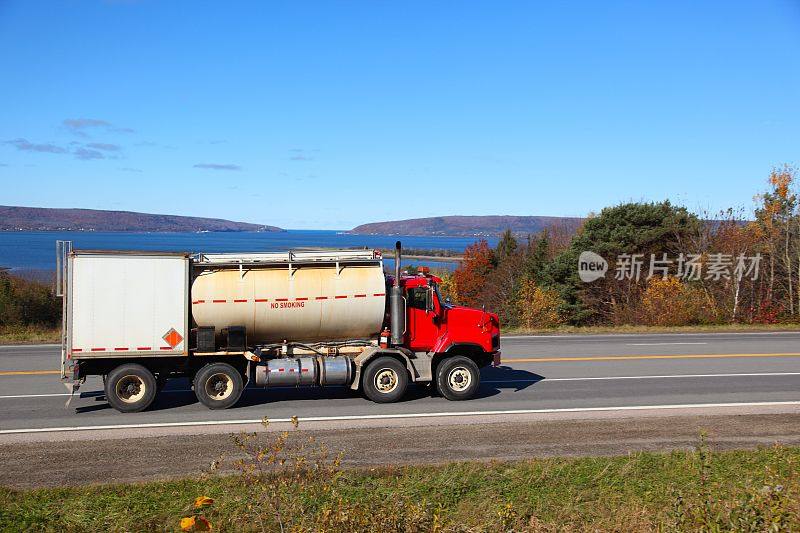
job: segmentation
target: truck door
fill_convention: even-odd
[[[430,351],[435,344],[439,334],[439,329],[433,294],[429,287],[414,287],[408,289],[407,294],[409,348],[413,351]]]

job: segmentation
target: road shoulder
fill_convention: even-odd
[[[599,419],[509,420],[476,424],[464,423],[436,426],[380,426],[332,429],[299,429],[292,438],[299,441],[312,437],[344,455],[343,465],[349,469],[414,464],[436,464],[454,461],[500,461],[552,456],[598,456],[623,455],[640,451],[663,451],[692,448],[698,444],[701,432],[706,433],[710,447],[721,450],[775,445],[800,445],[800,413],[763,414],[655,416]],[[17,488],[133,482],[199,475],[221,456],[236,459],[232,436],[235,432],[169,435],[150,437],[130,435],[126,438],[21,442],[0,444],[0,461],[4,466],[4,485]]]

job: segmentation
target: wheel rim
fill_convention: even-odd
[[[233,380],[231,377],[224,373],[216,373],[209,377],[206,381],[204,388],[207,395],[211,398],[218,401],[223,400],[231,396],[234,387]]]
[[[376,373],[374,381],[375,388],[381,393],[389,393],[393,391],[397,388],[399,381],[399,376],[392,368],[383,368]]]
[[[132,404],[137,402],[144,398],[147,388],[146,384],[139,376],[133,375],[126,375],[117,381],[115,389],[116,396],[122,401],[129,404]]]
[[[472,384],[472,374],[466,367],[457,367],[452,369],[448,375],[448,383],[451,389],[458,392],[466,390]]]

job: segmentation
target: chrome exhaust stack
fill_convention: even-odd
[[[403,344],[404,336],[406,328],[405,305],[405,301],[400,284],[401,260],[401,242],[397,241],[395,247],[395,274],[392,286],[390,290],[391,339],[391,344],[397,346]]]

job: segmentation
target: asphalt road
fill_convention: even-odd
[[[473,459],[510,459],[548,455],[623,454],[643,450],[689,448],[696,444],[700,430],[707,432],[712,445],[722,449],[782,443],[800,445],[800,333],[768,333],[504,337],[502,367],[484,369],[479,396],[463,403],[431,396],[425,387],[412,387],[406,400],[395,404],[375,405],[349,389],[247,389],[239,405],[226,411],[210,411],[197,402],[185,379],[172,381],[147,413],[119,414],[102,399],[100,380],[89,380],[68,410],[64,406],[67,396],[58,376],[58,346],[0,347],[0,461],[4,466],[4,484],[18,487],[132,481],[197,474],[222,454],[231,453],[230,433],[262,429],[261,418],[270,419],[269,431],[287,429],[292,415],[300,418],[300,433],[318,438],[345,455],[345,465],[359,467]]]
[[[673,409],[677,406],[708,405],[707,409],[722,408],[718,404],[740,404],[751,409],[768,402],[760,407],[796,412],[800,403],[800,333],[767,333],[529,337],[504,337],[501,348],[504,362],[501,367],[484,369],[479,397],[466,402],[450,402],[419,387],[411,388],[407,400],[396,404],[373,404],[347,388],[247,390],[237,407],[224,411],[210,411],[198,403],[185,380],[174,380],[146,413],[118,414],[102,399],[100,380],[90,379],[82,388],[83,398],[76,398],[68,410],[63,407],[67,397],[55,371],[58,366],[58,347],[52,346],[0,347],[0,442],[9,435],[81,428],[154,425],[197,425],[196,433],[217,424],[256,422],[265,416],[276,422],[296,415],[311,422],[346,425],[354,421],[336,418],[399,420],[429,417],[438,413],[442,416],[507,417],[516,415],[572,412],[575,416],[599,410],[634,411],[644,408]]]

